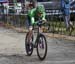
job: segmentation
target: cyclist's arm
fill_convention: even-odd
[[[33,16],[32,18],[31,16],[31,24],[33,25],[35,21]]]
[[[31,23],[32,25],[36,25],[37,23],[37,21],[36,23],[34,17],[31,17]]]
[[[45,21],[46,21],[45,15],[46,16],[45,12],[43,12],[42,16],[42,20]]]
[[[31,23],[32,25],[36,23],[35,22],[34,13],[33,13],[36,9],[35,8],[31,10],[28,12],[29,18],[30,16]]]

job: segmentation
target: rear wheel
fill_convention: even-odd
[[[33,51],[33,42],[32,44],[33,40],[33,36],[34,35],[30,36],[30,41],[28,37],[29,33],[29,31],[26,35],[25,43],[25,47],[27,55],[30,56],[32,55]]]
[[[44,60],[47,54],[47,43],[46,39],[44,35],[40,34],[38,37],[37,42],[37,54],[40,60]]]

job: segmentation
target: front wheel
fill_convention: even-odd
[[[31,56],[33,52],[33,42],[32,44],[33,40],[33,36],[34,35],[30,36],[30,41],[28,37],[29,33],[29,31],[26,35],[25,42],[25,46],[26,52],[28,56]]]
[[[45,36],[43,34],[39,34],[38,36],[37,43],[37,56],[38,56],[40,60],[44,60],[47,54],[47,42]]]

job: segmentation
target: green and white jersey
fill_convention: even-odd
[[[28,11],[28,17],[29,17],[32,24],[33,24],[37,21],[35,20],[41,18],[41,20],[45,20],[45,11],[43,12],[42,13],[39,17],[38,15],[37,8],[34,8]]]

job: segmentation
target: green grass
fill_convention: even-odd
[[[54,32],[63,34],[68,35],[70,34],[70,31],[66,31],[66,27],[64,22],[63,21],[57,22],[59,21],[52,21],[54,22],[49,22],[51,28],[52,27],[54,31]],[[73,31],[72,31],[71,35],[75,35],[75,30]],[[47,26],[48,26],[48,25],[47,24]],[[74,26],[75,28],[75,25]]]

